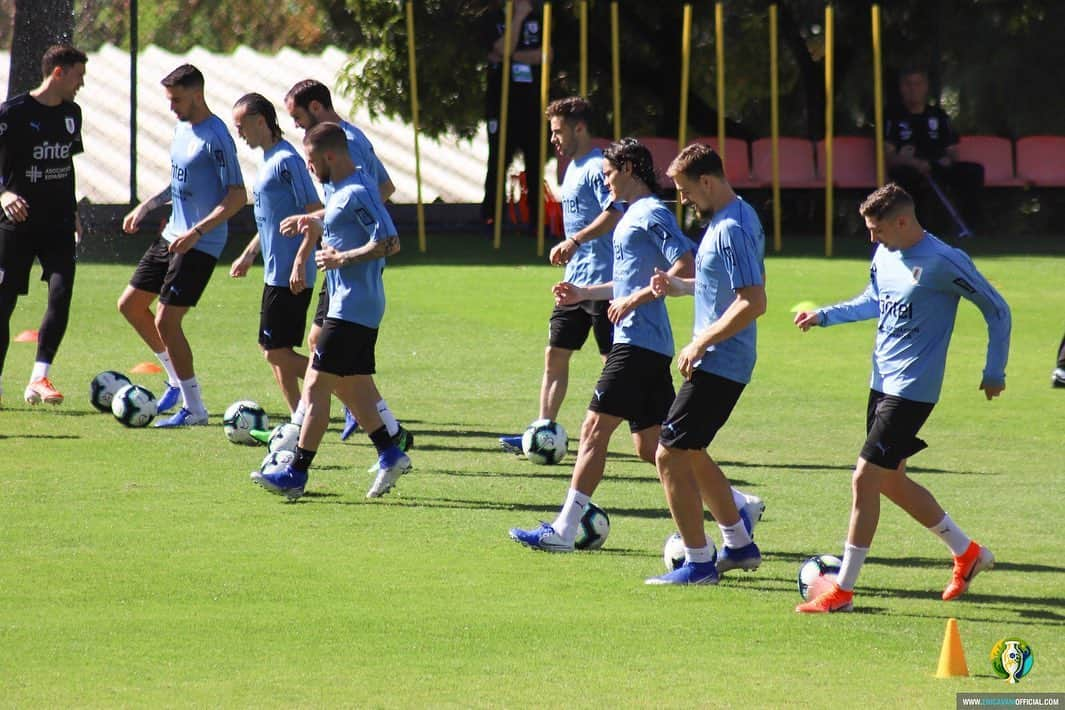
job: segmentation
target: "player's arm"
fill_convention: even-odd
[[[387,177],[377,185],[382,201],[383,202],[387,202],[394,193],[396,188],[390,178]]]
[[[695,277],[687,278],[671,275],[667,272],[656,268],[650,284],[650,285],[657,299],[666,296],[689,296],[694,295],[695,281]]]
[[[608,318],[613,323],[618,323],[631,311],[658,298],[650,283],[648,285],[622,298],[614,299],[608,309]],[[694,272],[694,257],[690,251],[684,251],[673,263],[666,273],[669,277],[691,278]]]
[[[164,189],[153,195],[139,204],[124,217],[123,222],[123,231],[129,234],[137,232],[144,217],[154,210],[172,201],[172,195],[171,186],[168,184]]]
[[[195,224],[185,233],[174,239],[169,246],[169,251],[175,253],[187,253],[204,234],[225,223],[247,204],[247,194],[244,185],[229,185],[226,193],[222,200],[206,217]]]
[[[280,230],[282,235],[290,237],[299,234],[304,234],[306,225],[313,221],[321,222],[324,218],[325,211],[323,206],[319,208],[303,214],[294,215],[284,218],[280,224]]]
[[[805,331],[814,326],[828,326],[877,318],[879,314],[879,308],[877,290],[872,282],[860,295],[850,300],[822,308],[815,311],[803,311],[797,314],[794,319],[795,325]]]
[[[604,210],[586,226],[575,234],[569,236],[551,249],[549,256],[550,263],[554,265],[561,265],[566,264],[583,244],[593,241],[611,232],[620,220],[622,216],[621,211],[611,208]]]
[[[609,300],[613,294],[613,282],[609,282],[582,287],[568,282],[559,282],[552,287],[552,292],[555,298],[556,305],[572,305],[587,300]]]
[[[979,271],[968,257],[958,252],[959,258],[950,262],[951,268],[948,273],[949,289],[976,305],[982,313],[988,328],[988,344],[983,372],[979,389],[984,391],[986,399],[990,400],[1005,391],[1005,370],[1008,358],[1012,323],[1010,308],[1004,299]]]
[[[255,259],[260,252],[260,237],[257,232],[246,246],[239,257],[232,262],[229,275],[234,278],[241,278],[246,276]]]
[[[767,303],[764,283],[736,288],[736,297],[719,319],[698,333],[688,345],[681,349],[677,357],[678,369],[684,378],[689,380],[697,362],[701,359],[709,347],[735,336],[765,313]]]
[[[313,253],[318,241],[317,237],[313,238],[308,234],[304,234],[300,245],[295,256],[289,280],[290,290],[293,294],[298,294],[306,288],[306,264],[313,259]],[[321,203],[314,202],[305,206],[305,213],[317,212],[322,207]]]

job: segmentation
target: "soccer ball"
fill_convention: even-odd
[[[841,559],[833,555],[823,554],[813,556],[803,561],[799,568],[797,580],[798,590],[803,599],[808,601],[811,588],[819,577],[830,576],[834,578],[839,574],[842,563]]]
[[[268,440],[267,445],[271,453],[283,451],[295,452],[299,440],[301,428],[300,426],[290,422],[286,422],[276,426],[272,431]]]
[[[132,383],[124,374],[109,370],[100,373],[94,377],[90,384],[90,401],[93,407],[102,412],[111,412],[111,404],[114,394],[122,387]]]
[[[146,427],[154,418],[157,412],[157,401],[153,394],[145,388],[138,385],[130,384],[122,387],[113,394],[111,405],[111,410],[115,418],[125,426],[133,428]]]
[[[686,558],[685,546],[682,538],[679,532],[674,532],[665,541],[663,552],[663,559],[667,572],[673,571],[684,565]],[[716,546],[713,540],[707,535],[707,542],[710,548],[711,557],[716,560]]]
[[[531,423],[522,436],[522,449],[527,459],[535,464],[546,465],[556,464],[563,460],[567,451],[568,439],[565,430],[559,423],[544,419],[540,419]]]
[[[605,511],[592,503],[588,503],[582,515],[578,532],[574,542],[574,548],[582,550],[593,550],[600,549],[608,537],[610,528],[609,517]]]
[[[295,453],[291,451],[283,450],[267,453],[258,471],[262,474],[271,474],[283,472],[295,459]]]
[[[255,430],[269,430],[269,420],[264,410],[255,401],[241,400],[230,405],[224,413],[222,424],[226,436],[231,443],[257,446],[260,442],[250,435],[250,431]]]

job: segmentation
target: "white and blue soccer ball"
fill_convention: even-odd
[[[522,436],[522,449],[527,459],[533,463],[543,465],[552,465],[561,462],[566,455],[568,444],[568,439],[565,429],[559,423],[546,419],[538,419],[530,424]]]
[[[90,401],[93,407],[101,412],[111,412],[111,405],[115,392],[132,382],[123,374],[116,371],[108,370],[100,373],[93,378],[90,384]]]
[[[274,427],[267,442],[268,449],[272,453],[283,451],[295,452],[296,448],[298,444],[301,430],[300,426],[291,422],[285,422]]]
[[[686,560],[686,551],[683,539],[679,532],[674,532],[666,539],[663,550],[663,560],[667,572],[673,571],[684,565]],[[712,558],[716,561],[716,546],[713,540],[707,535],[707,542],[709,546]]]
[[[270,452],[265,456],[259,470],[259,474],[269,474],[280,473],[286,470],[287,467],[295,461],[295,452],[284,450],[277,450],[279,451]]]
[[[574,548],[581,550],[596,550],[601,548],[609,535],[610,527],[609,517],[603,509],[592,503],[588,503],[584,510],[580,520],[578,532],[574,542]]]
[[[249,400],[239,400],[228,407],[224,413],[222,422],[225,435],[231,443],[256,446],[261,443],[250,434],[252,430],[265,431],[269,429],[269,420],[267,414],[256,402]]]
[[[798,570],[797,582],[798,590],[803,599],[809,601],[810,589],[820,577],[826,577],[830,576],[834,578],[839,574],[842,564],[842,559],[833,555],[821,554],[810,557],[803,561]]]
[[[147,389],[139,385],[131,384],[120,387],[114,394],[111,403],[111,410],[115,418],[126,427],[138,428],[147,426],[154,418],[157,412],[157,402],[155,396]]]

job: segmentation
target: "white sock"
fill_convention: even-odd
[[[51,364],[39,361],[36,361],[33,366],[30,381],[31,382],[48,376]]]
[[[389,436],[395,436],[399,431],[399,423],[389,408],[385,400],[383,399],[377,402],[376,407]]]
[[[730,491],[732,495],[734,503],[738,511],[743,509],[746,504],[746,499],[745,494],[734,487],[730,487]]]
[[[162,365],[167,374],[168,379],[168,383],[171,387],[175,387],[179,386],[180,380],[175,370],[170,357],[166,351],[155,353],[155,355]]]
[[[306,416],[307,405],[304,399],[301,398],[296,409],[292,414],[290,419],[291,423],[301,427]]]
[[[712,562],[714,558],[709,545],[708,544],[700,548],[685,548],[685,554],[686,560],[695,563],[705,563]]]
[[[718,526],[722,532],[724,546],[734,549],[743,547],[752,543],[752,540],[741,519],[732,525],[726,525],[719,523]]]
[[[195,376],[185,380],[180,380],[178,385],[180,388],[183,400],[183,406],[194,415],[201,416],[207,413],[202,400],[199,386]]]
[[[970,544],[971,540],[961,529],[957,527],[948,514],[945,514],[943,519],[936,525],[927,529],[940,538],[948,547],[954,556],[960,556],[967,550]]]
[[[572,542],[576,537],[581,517],[585,508],[590,500],[590,496],[586,495],[572,488],[568,491],[566,499],[558,516],[552,525],[557,534],[567,542]]]
[[[853,591],[859,573],[869,551],[869,548],[864,548],[855,546],[848,543],[846,544],[840,572],[838,576],[837,583],[840,588],[846,591]]]

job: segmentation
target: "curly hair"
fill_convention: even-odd
[[[621,168],[627,163],[632,165],[633,173],[636,178],[643,182],[652,193],[658,193],[658,179],[654,168],[652,156],[648,148],[634,138],[628,137],[620,140],[612,144],[603,151],[603,157],[617,168]]]

